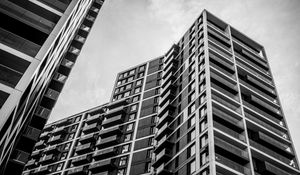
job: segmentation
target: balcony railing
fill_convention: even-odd
[[[228,167],[237,171],[246,175],[251,175],[251,171],[250,169],[239,164],[229,159],[218,154],[216,154],[215,157],[216,161]]]
[[[245,136],[243,134],[239,134],[239,133],[221,124],[218,124],[220,123],[214,121],[213,124],[215,128],[219,129],[219,130],[224,132],[229,135],[235,138],[244,142],[246,141]]]

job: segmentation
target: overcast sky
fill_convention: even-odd
[[[106,0],[79,57],[52,113],[49,122],[55,121],[87,109],[91,108],[109,101],[114,81],[118,72],[164,54],[170,47],[172,43],[176,43],[202,11],[206,9],[265,47],[280,98],[298,155],[300,152],[300,68],[299,64],[300,58],[300,0],[294,0]]]

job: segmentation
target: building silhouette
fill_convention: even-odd
[[[57,99],[84,43],[88,35],[104,0],[7,0],[0,0],[0,17],[1,21],[0,28],[0,174],[21,174],[26,163]]]
[[[205,10],[204,10],[180,40],[169,49],[164,55],[121,72],[117,75],[110,102],[50,124],[46,125],[25,168],[23,175],[36,174],[75,175],[138,175],[142,174],[173,175],[292,175],[300,174],[298,162],[279,99],[265,52],[264,47]]]

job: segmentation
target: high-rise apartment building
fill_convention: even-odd
[[[136,175],[145,174],[168,175],[300,175],[298,162],[277,93],[263,46],[259,44],[208,12],[204,11],[183,36],[178,43],[173,45],[165,55],[119,73],[114,87],[110,102],[100,106],[47,125],[37,143],[23,174],[88,175]]]
[[[0,174],[21,174],[24,166],[27,161],[55,103],[73,66],[100,9],[104,0],[0,0],[0,17],[1,21],[0,28]]]

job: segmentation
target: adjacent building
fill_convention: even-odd
[[[164,55],[119,73],[115,83],[110,102],[45,126],[22,175],[37,174],[68,175],[132,175],[148,174],[163,175],[300,175],[298,162],[279,99],[265,52],[265,48],[207,11],[203,11],[181,39]]]
[[[0,134],[0,174],[21,174],[26,163],[57,99],[84,43],[89,33],[97,15],[103,3],[103,0],[0,0],[0,17],[1,21],[0,28]]]

